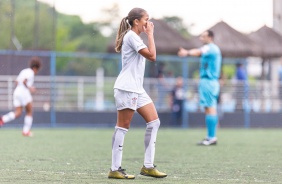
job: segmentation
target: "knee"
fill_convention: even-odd
[[[15,114],[15,118],[17,118],[21,116],[22,112],[23,111],[18,111],[20,110],[14,112]]]
[[[130,127],[130,121],[124,121],[122,122],[117,122],[117,126],[122,128],[129,129]]]
[[[217,111],[215,107],[209,107],[208,109],[207,107],[205,111],[207,115],[216,115],[217,113]]]
[[[28,112],[25,114],[28,116],[32,116],[33,115],[32,111]]]
[[[159,118],[156,119],[148,123],[147,122],[147,126],[151,126],[158,127],[160,126],[160,122]]]

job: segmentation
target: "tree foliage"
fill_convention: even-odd
[[[166,16],[161,19],[164,20],[167,24],[180,33],[183,37],[188,38],[191,36],[189,32],[189,27],[188,27],[184,24],[183,19],[177,16]]]
[[[92,23],[84,24],[78,16],[65,15],[57,12],[55,14],[53,7],[35,0],[0,0],[0,20],[1,24],[0,29],[0,49],[16,49],[15,44],[10,41],[13,35],[19,42],[24,50],[29,50],[33,49],[38,50],[47,50],[68,51],[104,52],[108,43],[109,38],[100,33],[100,23]]]

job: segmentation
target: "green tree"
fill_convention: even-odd
[[[19,42],[22,46],[22,50],[23,49],[27,50],[34,49],[34,44],[36,38],[39,43],[35,49],[48,50],[53,47],[51,47],[53,39],[52,26],[52,18],[50,18],[52,8],[47,5],[42,3],[39,3],[36,0],[28,0],[24,1],[20,0],[0,0],[0,20],[1,24],[0,29],[0,39],[1,37],[0,49],[10,49],[11,35],[14,31],[14,36]],[[38,3],[38,12],[35,8],[37,3]],[[12,49],[15,49],[14,44]],[[13,2],[14,6],[11,6]]]
[[[0,31],[0,41],[1,39],[0,45],[0,49],[9,49],[10,41],[10,28],[11,10],[10,1],[6,0],[1,0],[0,3],[0,24],[1,22]]]
[[[55,48],[58,51],[74,51],[97,52],[105,52],[109,38],[104,36],[101,32],[100,28],[103,27],[101,23],[95,23],[84,24],[78,16],[65,15],[57,12],[55,14],[53,7],[35,0],[0,0],[0,37],[1,41],[0,45],[0,49],[10,49],[11,37],[11,33],[14,32],[14,36],[19,42],[24,50],[29,50],[33,49],[40,50],[51,50]],[[13,45],[12,49],[16,49]],[[13,1],[14,6],[11,5]],[[54,33],[54,26],[56,30]]]
[[[65,15],[54,11],[53,7],[47,4],[42,3],[36,0],[0,0],[0,40],[1,38],[0,49],[16,49],[15,45],[11,43],[11,37],[12,31],[14,36],[19,42],[23,50],[51,50],[73,52],[77,51],[84,52],[105,52],[110,39],[101,33],[101,27],[104,26],[103,23],[93,22],[85,25],[78,16]],[[80,62],[74,62],[77,60],[70,58],[57,58],[57,73],[63,73],[68,70],[78,74],[88,74],[93,73],[93,67],[89,67],[90,65],[88,61]],[[97,61],[96,62],[94,69],[101,65],[101,60]]]
[[[104,30],[107,30],[108,33],[106,33],[107,36],[112,37],[116,34],[117,30],[121,20],[120,15],[120,8],[118,4],[116,3],[114,3],[111,7],[107,8],[104,8],[102,12],[104,19],[99,22],[100,24],[100,30],[103,34]]]
[[[188,38],[192,35],[189,32],[189,27],[188,27],[183,23],[183,19],[177,16],[166,16],[161,19],[164,20],[167,24],[180,33],[183,37]]]

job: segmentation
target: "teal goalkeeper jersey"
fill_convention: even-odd
[[[221,52],[218,46],[213,43],[209,43],[200,48],[201,52],[200,67],[200,78],[204,78],[212,80],[218,80],[218,79],[220,76],[221,65],[222,59]]]

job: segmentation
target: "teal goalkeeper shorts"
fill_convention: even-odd
[[[217,100],[219,95],[220,87],[218,80],[212,80],[204,78],[200,80],[198,88],[199,92],[199,102],[201,106],[206,107],[216,107],[217,105]]]

